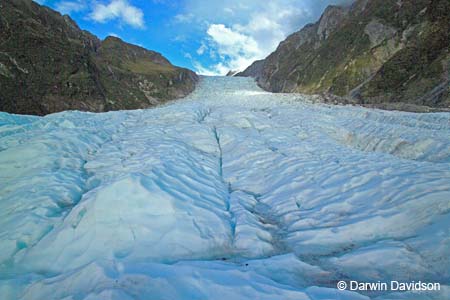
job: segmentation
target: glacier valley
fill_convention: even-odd
[[[0,114],[0,299],[110,300],[187,299],[450,299],[450,113],[419,114],[311,103],[313,97],[294,94],[272,94],[260,90],[251,78],[205,77],[190,97],[152,109],[103,113],[65,112],[41,117]],[[440,283],[440,291],[340,291],[335,286],[341,280],[366,282],[419,281]]]

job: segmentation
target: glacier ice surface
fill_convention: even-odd
[[[419,114],[365,109],[360,107],[312,104],[307,96],[292,94],[271,94],[260,90],[250,78],[204,78],[195,92],[187,98],[153,109],[102,113],[64,112],[41,117],[23,116],[0,113],[0,299],[12,299],[295,299],[450,299],[450,113]],[[338,280],[381,281],[415,281],[440,282],[440,292],[359,293],[335,289]]]

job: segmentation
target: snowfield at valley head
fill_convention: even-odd
[[[419,114],[365,109],[358,107],[311,104],[305,95],[265,93],[249,78],[202,78],[196,91],[187,98],[154,109],[103,113],[64,112],[41,117],[23,116],[0,113],[0,299],[52,299],[77,300],[100,299],[315,299],[450,299],[450,113]],[[340,291],[335,286],[340,280],[365,282],[416,281],[440,283],[440,291]]]

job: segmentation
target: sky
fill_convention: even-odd
[[[348,4],[348,0],[196,0],[66,0],[35,0],[73,18],[82,29],[88,30],[102,39],[109,35],[116,36],[127,42],[159,52],[176,65],[188,68],[205,75],[224,75],[230,70],[243,70],[255,60],[262,59],[275,50],[279,43],[292,33],[299,30],[306,24],[317,21],[325,8],[333,4]]]

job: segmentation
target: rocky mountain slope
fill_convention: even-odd
[[[271,54],[264,61],[257,61],[246,70],[238,75],[255,77],[259,85],[264,89],[276,92],[331,93],[340,96],[345,96],[360,104],[393,105],[400,103],[446,108],[450,107],[449,86],[449,46],[450,2],[446,0],[358,0],[349,7],[330,6],[325,11],[318,22],[306,26],[301,30],[291,35]]]
[[[81,30],[72,19],[48,8],[41,6],[30,0],[5,0],[0,3],[0,110],[14,113],[42,115],[65,110],[79,110],[99,112],[112,110],[144,108],[169,100],[185,96],[195,88],[197,77],[192,71],[174,66],[160,54],[124,42],[117,38],[109,37],[102,41],[88,32]]]

